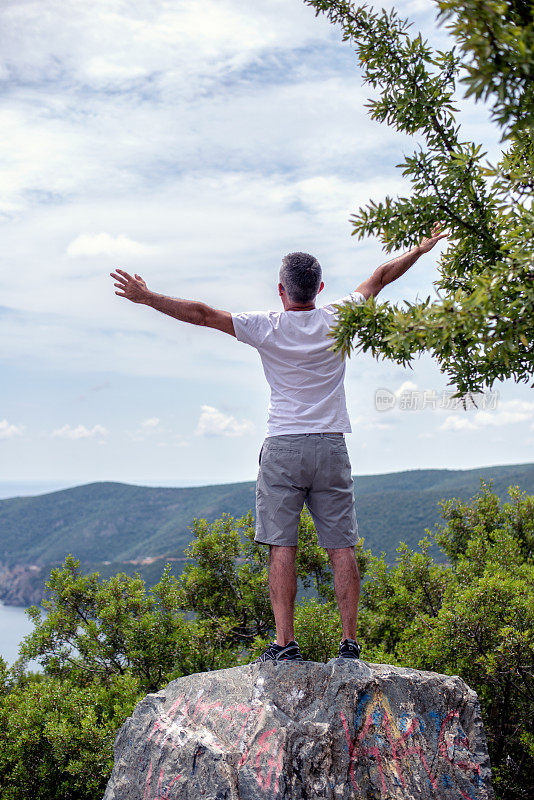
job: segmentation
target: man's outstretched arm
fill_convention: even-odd
[[[406,272],[418,259],[421,255],[430,251],[438,241],[448,235],[448,231],[443,231],[439,223],[433,226],[430,238],[423,238],[420,244],[405,253],[378,267],[368,279],[358,286],[356,290],[365,296],[366,301],[371,295],[376,296],[380,291],[385,286],[398,278]]]
[[[235,334],[232,317],[230,312],[215,309],[202,302],[173,298],[150,291],[146,285],[145,281],[137,274],[133,277],[120,268],[109,274],[117,281],[114,285],[120,290],[114,293],[133,302],[147,305],[178,320],[201,326],[211,327],[234,336]]]

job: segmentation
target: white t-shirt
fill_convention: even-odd
[[[243,312],[232,315],[236,339],[256,348],[261,358],[265,375],[271,389],[267,430],[267,436],[296,433],[337,432],[350,433],[352,429],[347,411],[344,386],[345,358],[329,349],[335,341],[327,334],[336,321],[338,311],[333,307],[350,301],[360,303],[366,300],[360,292],[354,292],[333,303],[315,309],[300,311]]]

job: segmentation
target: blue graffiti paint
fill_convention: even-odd
[[[427,726],[424,720],[420,717],[414,717],[406,712],[404,712],[400,718],[398,723],[399,729],[404,733],[406,733],[412,724],[413,720],[416,719],[416,724],[411,728],[410,737],[418,732],[425,732]]]
[[[371,695],[367,692],[363,692],[359,698],[355,716],[355,727],[356,731],[360,726],[362,721],[365,707],[371,698]]]
[[[436,739],[438,739],[442,723],[445,718],[446,714],[433,711],[428,713],[428,717],[434,722],[434,731]]]
[[[471,787],[467,787],[464,789],[464,793],[472,800],[476,800],[476,798]]]
[[[383,717],[383,712],[382,708],[378,707],[373,711],[372,716],[373,723],[376,727],[377,726],[379,725]]]
[[[405,712],[404,712],[399,719],[398,724],[399,729],[403,732],[405,733],[408,728],[409,722],[408,723],[409,717],[409,715]]]

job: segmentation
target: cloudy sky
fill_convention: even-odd
[[[198,300],[232,311],[278,309],[277,272],[282,255],[293,250],[311,251],[322,262],[326,286],[321,299],[328,303],[354,290],[386,257],[376,240],[354,241],[348,216],[361,204],[405,189],[397,164],[414,143],[366,117],[366,96],[352,53],[336,29],[296,0],[77,0],[3,0],[1,11],[1,226],[2,248],[0,444],[0,482],[32,481],[60,486],[99,480],[176,485],[254,480],[267,417],[268,390],[256,351],[218,332],[189,326],[116,297],[109,271],[118,266],[143,276],[151,290]],[[413,370],[358,355],[348,362],[346,388],[353,433],[347,437],[355,475],[428,467],[460,468],[531,461],[534,438],[534,405],[528,385],[498,384],[486,407],[466,411],[447,407],[447,380],[429,357],[414,362]],[[399,301],[432,294],[441,245],[380,294],[382,300]],[[463,131],[495,154],[498,140],[483,107],[463,103]],[[446,46],[446,34],[435,27],[432,0],[410,0],[399,7],[438,46]],[[376,408],[376,390],[393,399],[387,411]]]

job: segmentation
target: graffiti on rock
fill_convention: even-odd
[[[143,800],[170,800],[171,795],[170,792],[173,785],[181,778],[181,774],[174,776],[166,786],[163,785],[163,768],[160,769],[159,779],[155,787],[155,795],[152,794],[152,775],[153,761],[151,761],[149,767],[144,790]]]
[[[394,715],[388,700],[379,689],[372,694],[365,691],[357,698],[352,733],[345,715],[340,711],[350,763],[349,776],[358,797],[358,769],[364,762],[369,772],[377,774],[382,797],[403,797],[403,791],[418,765],[422,766],[427,779],[430,796],[441,797],[443,790],[454,786],[464,800],[476,800],[478,787],[482,787],[480,765],[475,763],[471,756],[468,739],[460,724],[458,709],[454,709],[445,714],[432,711],[422,715],[404,713],[399,716]]]
[[[453,709],[441,714],[432,710],[421,714],[395,713],[385,695],[377,689],[356,695],[353,708],[340,713],[340,732],[348,757],[348,778],[356,799],[360,797],[362,782],[367,784],[366,797],[376,796],[377,800],[403,798],[413,785],[423,779],[428,783],[428,797],[441,798],[447,790],[456,790],[458,800],[476,800],[483,788],[480,765],[473,761],[467,737],[461,726],[458,709]],[[264,797],[274,798],[278,795],[283,764],[283,738],[278,728],[266,726],[266,708],[242,703],[226,705],[220,700],[207,702],[200,693],[193,697],[183,694],[153,722],[147,739],[160,748],[160,758],[164,758],[164,750],[179,748],[193,736],[199,741],[188,775],[178,774],[163,787],[162,770],[156,783],[155,776],[159,762],[153,759],[148,769],[143,800],[173,800],[179,797],[180,779],[195,781],[196,761],[206,748],[222,753],[236,752],[235,767],[238,771],[244,768],[251,770]],[[198,785],[199,795],[203,795],[206,788]]]
[[[278,792],[282,761],[281,743],[275,728],[262,730],[261,722],[265,712],[261,707],[253,707],[240,703],[226,706],[220,700],[213,702],[205,702],[201,696],[194,699],[181,695],[170,708],[156,719],[149,734],[148,739],[163,748],[168,742],[172,749],[181,746],[193,733],[197,734],[199,727],[203,726],[203,735],[207,746],[222,752],[230,748],[239,750],[241,756],[237,764],[237,769],[247,766],[254,771],[259,788],[276,796]],[[254,731],[247,741],[243,740],[248,720],[255,721]],[[155,798],[148,796],[143,800],[160,800],[159,796]],[[196,756],[193,760],[192,775],[195,771]]]

